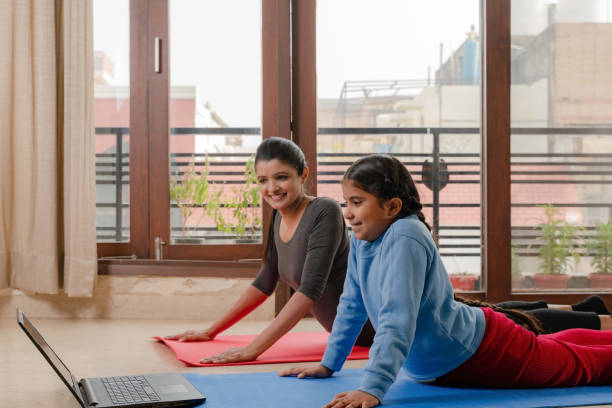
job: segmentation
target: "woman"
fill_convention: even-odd
[[[265,262],[251,286],[247,288],[232,308],[206,330],[191,330],[165,338],[182,341],[209,341],[239,321],[265,301],[273,292],[279,280],[286,282],[295,292],[271,324],[246,347],[234,348],[213,356],[202,358],[201,363],[228,363],[254,360],[272,345],[310,311],[327,331],[331,330],[346,273],[349,244],[342,212],[338,203],[328,198],[316,198],[305,194],[304,185],[309,172],[303,153],[297,145],[287,139],[272,137],[262,142],[257,148],[255,160],[255,170],[262,198],[274,209],[264,258]],[[357,344],[367,346],[371,345],[374,333],[370,324],[364,327]]]

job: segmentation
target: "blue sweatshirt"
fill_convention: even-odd
[[[370,242],[351,238],[348,270],[336,317],[321,364],[334,371],[340,370],[367,318],[371,320],[376,333],[359,389],[375,396],[381,401],[402,367],[412,379],[420,381],[433,379],[453,370],[473,355],[478,348],[484,335],[485,319],[482,310],[454,301],[452,286],[430,233],[416,215],[396,220],[377,240]]]

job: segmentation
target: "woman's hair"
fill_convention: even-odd
[[[533,316],[520,310],[512,309],[505,309],[496,305],[482,301],[463,298],[455,293],[454,297],[456,301],[463,303],[469,306],[478,307],[488,307],[495,311],[503,313],[517,324],[534,333],[537,335],[541,334],[543,330],[541,323]]]
[[[277,137],[271,137],[262,141],[257,148],[255,158],[255,165],[260,161],[268,161],[276,159],[294,168],[297,172],[298,176],[301,176],[306,166],[307,166],[304,154],[300,148],[295,143],[288,139]]]
[[[396,218],[400,218],[415,214],[427,227],[431,231],[429,224],[425,221],[425,217],[422,211],[422,206],[417,188],[410,174],[404,165],[397,159],[389,155],[377,154],[372,154],[357,160],[347,169],[342,180],[349,180],[359,188],[377,197],[380,204],[390,199],[397,197],[401,199],[402,203],[402,207]]]
[[[262,141],[256,149],[255,160],[255,167],[259,161],[268,161],[276,159],[294,168],[300,177],[303,173],[307,165],[304,154],[300,148],[295,143],[288,139],[277,137],[271,137]],[[268,230],[268,234],[264,246],[265,250],[264,255],[263,262],[266,263],[270,251],[273,244],[274,230],[274,222],[276,210],[273,211]]]

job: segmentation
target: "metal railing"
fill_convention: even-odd
[[[417,184],[426,182],[431,190],[431,200],[424,202],[424,208],[431,208],[433,234],[439,241],[441,253],[446,256],[480,256],[480,225],[440,225],[440,209],[480,209],[480,195],[473,196],[473,202],[448,202],[440,199],[440,193],[447,184],[480,184],[480,153],[441,152],[441,136],[466,135],[479,135],[480,128],[423,127],[419,128],[319,128],[318,137],[340,136],[353,137],[395,135],[401,138],[419,134],[428,139],[427,145],[432,150],[422,153],[407,153],[391,152],[409,168]],[[511,175],[513,184],[594,184],[605,185],[612,184],[610,165],[612,161],[612,153],[516,153],[511,155]],[[129,128],[96,128],[96,135],[114,135],[116,140],[115,151],[96,154],[96,185],[114,185],[114,201],[96,203],[99,209],[114,208],[114,226],[97,227],[98,240],[124,241],[128,239],[129,227],[123,225],[122,213],[130,204],[123,201],[122,188],[129,183],[129,155],[124,148],[125,138],[129,133]],[[249,153],[207,153],[211,177],[224,180],[226,184],[240,184]],[[338,184],[345,168],[358,158],[370,152],[318,153],[318,182],[320,186]],[[512,136],[535,135],[554,137],[558,135],[587,135],[612,136],[612,128],[516,128],[511,130]],[[170,133],[175,136],[188,135],[260,135],[260,128],[173,128]],[[607,208],[612,219],[612,202],[589,203],[585,202],[550,202],[557,207],[592,208]],[[175,153],[170,156],[171,164],[180,170],[194,157],[194,153]],[[517,202],[511,204],[513,208],[536,207],[538,202]],[[214,235],[215,228],[201,226],[197,230],[207,237]],[[513,236],[525,235],[524,229],[529,227],[513,226]],[[203,154],[198,153],[196,165],[203,165]],[[576,166],[590,168],[577,170],[572,168]],[[172,233],[177,233],[180,228],[174,227]],[[431,166],[424,166],[426,159]],[[214,238],[224,238],[219,234]]]

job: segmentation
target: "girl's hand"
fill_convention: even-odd
[[[199,331],[193,330],[189,330],[182,333],[174,335],[165,336],[164,339],[171,340],[177,340],[182,342],[185,341],[191,342],[204,341],[209,341],[214,339],[214,336],[212,336],[205,330]]]
[[[346,407],[355,408],[368,408],[378,406],[380,403],[378,399],[372,395],[368,393],[358,390],[352,390],[354,391],[344,392],[336,395],[332,401],[324,406],[323,408],[342,408]]]
[[[292,376],[294,375],[301,379],[307,377],[326,378],[332,375],[333,371],[324,366],[320,364],[319,365],[308,367],[298,367],[290,368],[279,373],[279,376]]]
[[[202,358],[199,362],[205,364],[212,363],[216,364],[223,363],[229,363],[250,361],[254,360],[258,357],[260,353],[256,352],[251,347],[248,346],[244,347],[239,347],[231,348],[221,353],[208,357]]]

